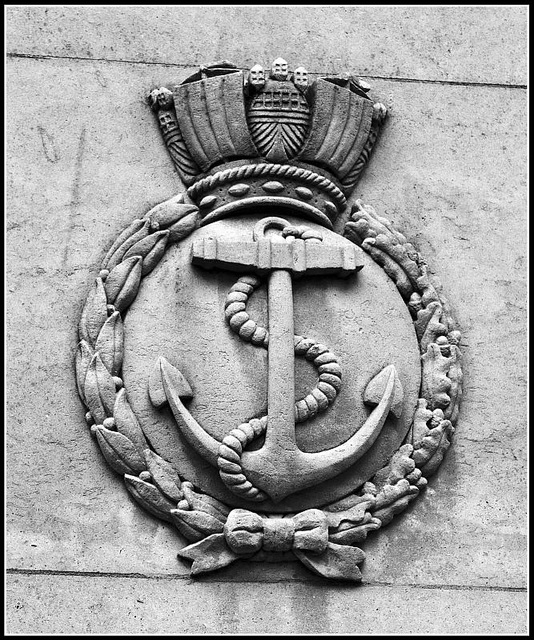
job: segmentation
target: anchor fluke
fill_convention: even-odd
[[[191,445],[213,466],[217,465],[218,452],[221,443],[206,432],[193,417],[183,404],[182,399],[193,398],[193,393],[191,387],[181,372],[167,361],[164,357],[159,357],[149,382],[149,395],[153,405],[159,408],[168,403],[175,419],[181,431]]]
[[[160,408],[169,403],[165,390],[162,376],[164,371],[167,380],[167,384],[171,385],[178,397],[182,399],[189,399],[193,397],[193,393],[189,384],[181,372],[173,366],[163,357],[159,357],[149,379],[148,387],[150,400],[156,408]]]
[[[274,441],[268,450],[268,442],[260,450],[243,452],[242,465],[245,474],[253,484],[265,492],[276,504],[289,495],[328,480],[346,470],[366,453],[377,439],[393,406],[396,405],[397,414],[401,408],[403,393],[396,369],[393,365],[388,365],[367,384],[367,403],[376,405],[363,425],[345,442],[331,449],[313,453],[302,452],[295,446],[282,448]],[[276,469],[273,468],[272,460],[276,460]]]
[[[364,392],[363,399],[364,403],[368,405],[375,406],[379,404],[385,393],[391,374],[394,374],[393,389],[393,397],[391,407],[389,410],[396,418],[400,418],[402,412],[404,396],[403,389],[399,379],[394,365],[389,365],[379,372],[368,384]]]

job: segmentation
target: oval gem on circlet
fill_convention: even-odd
[[[329,201],[325,201],[324,203],[324,207],[329,215],[336,215],[337,213],[337,208],[335,204]]]
[[[246,184],[240,183],[238,184],[233,185],[228,189],[228,193],[233,196],[237,197],[245,195],[250,189],[250,186]]]
[[[296,193],[301,199],[306,200],[310,200],[313,196],[313,192],[309,189],[305,187],[301,186],[295,188]]]
[[[213,195],[208,195],[201,200],[199,204],[199,209],[204,209],[209,208],[213,206],[217,199],[217,196]]]
[[[262,185],[263,190],[269,193],[278,193],[284,190],[284,185],[277,181],[269,181]]]

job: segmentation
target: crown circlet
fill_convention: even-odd
[[[284,58],[276,58],[268,72],[258,63],[247,72],[226,61],[204,66],[171,90],[164,87],[151,91],[149,98],[170,155],[181,179],[188,188],[187,197],[200,208],[205,223],[254,206],[275,205],[298,210],[303,215],[329,227],[345,209],[348,196],[356,184],[368,160],[387,112],[385,106],[370,99],[368,84],[349,75],[319,76],[312,82],[306,67],[298,66],[292,72]]]

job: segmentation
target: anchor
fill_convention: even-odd
[[[181,402],[193,396],[192,390],[182,374],[164,358],[159,358],[155,372],[149,383],[149,393],[154,406],[160,407],[168,403],[182,433],[200,455],[219,470],[222,479],[230,490],[248,500],[261,501],[270,498],[275,504],[290,495],[332,478],[347,469],[366,453],[378,437],[389,413],[401,417],[403,392],[395,367],[389,364],[371,380],[364,393],[364,403],[375,406],[363,425],[345,442],[331,449],[312,453],[303,452],[297,446],[295,429],[299,414],[295,406],[294,361],[295,353],[292,279],[307,274],[328,274],[346,277],[364,267],[357,259],[356,248],[350,245],[340,246],[323,243],[321,234],[305,227],[294,227],[281,217],[267,217],[254,226],[252,241],[233,241],[207,237],[192,243],[192,263],[207,269],[219,268],[268,278],[268,416],[252,420],[232,431],[220,442],[205,431]],[[237,321],[238,313],[229,320],[235,331],[249,322],[247,313]],[[255,450],[246,450],[247,444],[262,434],[266,437],[263,446]],[[335,373],[335,358],[322,358],[322,370]],[[281,234],[265,235],[268,229],[282,230]],[[255,282],[254,277],[242,281]],[[335,393],[328,400],[329,405],[333,400]],[[246,334],[250,339],[252,327]]]

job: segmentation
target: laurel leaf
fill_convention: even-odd
[[[217,533],[222,533],[225,524],[208,513],[201,511],[192,511],[180,509],[172,509],[171,514],[172,520],[180,532],[189,540],[194,541],[198,541],[210,535]]]
[[[79,326],[79,335],[80,339],[84,340],[91,346],[93,346],[102,327],[106,321],[108,316],[107,311],[107,300],[106,291],[101,278],[96,278],[95,282],[91,291],[88,296],[81,315]]]
[[[453,425],[456,421],[460,402],[462,395],[462,383],[463,379],[462,366],[462,358],[461,353],[456,345],[450,345],[450,366],[447,375],[451,383],[449,394],[451,401],[444,411],[444,417],[450,420]]]
[[[393,242],[406,243],[406,239],[404,235],[397,231],[389,220],[383,216],[379,216],[374,208],[370,205],[364,205],[361,199],[357,199],[352,206],[351,211],[351,219],[357,223],[363,220],[366,224],[365,236],[371,231],[375,237],[380,234],[384,235],[391,238]]]
[[[115,419],[117,431],[125,436],[134,443],[139,453],[143,453],[148,446],[147,442],[141,427],[126,397],[126,391],[123,387],[117,394],[113,411],[113,416]]]
[[[411,437],[412,443],[420,441],[423,437],[427,435],[430,430],[427,424],[432,417],[434,413],[427,408],[427,401],[421,397],[418,401],[417,407],[415,412],[413,424],[411,430]]]
[[[85,379],[84,386],[84,392],[87,405],[94,419],[97,424],[102,424],[106,417],[112,416],[115,399],[115,384],[112,377],[107,370],[101,359],[99,354],[95,353],[89,365]]]
[[[93,350],[85,340],[81,340],[77,348],[75,362],[77,386],[80,397],[85,403],[85,394],[84,389],[86,376],[89,365],[94,354]]]
[[[406,273],[398,263],[383,251],[374,246],[375,238],[369,238],[364,240],[361,246],[378,264],[382,266],[387,275],[393,280],[402,296],[408,300],[413,292],[412,285]]]
[[[412,501],[416,498],[419,493],[419,489],[413,485],[409,485],[410,488],[408,492],[386,507],[375,512],[373,515],[376,519],[380,521],[383,527],[393,520],[394,516],[404,510],[409,504]]]
[[[343,235],[352,242],[360,246],[365,238],[366,236],[366,232],[369,227],[367,223],[363,220],[353,221],[351,220],[346,223],[344,228]]]
[[[175,243],[189,235],[198,225],[199,219],[199,214],[197,210],[196,212],[191,213],[169,227],[170,234],[168,239],[169,243]]]
[[[422,475],[426,478],[430,477],[438,468],[442,462],[446,452],[450,446],[451,442],[450,439],[454,430],[450,421],[443,421],[449,424],[444,425],[443,430],[443,434],[439,442],[437,449],[433,455],[424,466],[421,466]]]
[[[119,312],[115,311],[105,322],[99,334],[95,344],[95,350],[99,352],[102,361],[112,376],[117,376],[122,368],[123,352],[123,342],[124,334],[123,323]]]
[[[126,238],[109,259],[107,262],[106,268],[111,271],[119,264],[124,261],[124,257],[127,251],[139,241],[146,237],[151,233],[150,222],[146,220],[143,220],[143,225],[135,232]]]
[[[413,458],[417,466],[426,478],[435,471],[443,459],[446,451],[450,445],[450,437],[454,430],[449,420],[442,420],[439,425],[430,430],[421,440],[415,442],[414,447]]]
[[[417,279],[420,275],[419,269],[415,261],[409,258],[404,243],[400,243],[398,239],[390,234],[378,233],[374,240],[374,244],[376,248],[380,249],[391,257],[404,271],[413,285],[416,285]]]
[[[420,293],[414,292],[411,296],[408,302],[408,308],[412,317],[414,320],[414,322],[417,317],[417,313],[422,309],[422,303]]]
[[[205,494],[198,493],[194,491],[193,486],[190,482],[183,482],[181,486],[185,499],[189,505],[190,509],[208,513],[215,518],[224,523],[230,511],[230,510],[226,505],[214,498]]]
[[[147,466],[147,470],[151,473],[153,483],[165,494],[171,499],[177,502],[183,499],[183,494],[180,488],[181,482],[177,473],[171,464],[149,449],[146,449],[144,453]]]
[[[323,508],[330,522],[331,513],[341,512],[349,510],[358,505],[365,503],[368,509],[374,508],[375,500],[374,496],[367,493],[363,495],[359,496],[353,493],[339,500],[329,504]]]
[[[183,198],[182,194],[161,203],[153,208],[146,216],[150,221],[152,227],[166,228],[172,225],[191,213],[198,211],[198,207],[193,204],[185,204],[179,200]]]
[[[414,323],[417,335],[419,339],[421,353],[425,353],[430,343],[435,342],[438,336],[443,335],[447,332],[447,327],[440,322],[443,311],[442,306],[439,302],[432,302],[425,308],[420,310],[417,314],[417,318]]]
[[[444,408],[450,403],[450,397],[448,394],[451,387],[451,382],[447,375],[451,362],[450,358],[443,356],[438,345],[431,342],[422,358],[422,373],[421,396],[427,400],[429,409]]]
[[[107,278],[105,285],[109,303],[114,305],[116,309],[122,312],[131,304],[137,295],[142,273],[142,259],[138,256],[133,256],[118,265],[112,270]]]
[[[403,479],[413,471],[415,467],[415,463],[411,456],[413,451],[413,446],[410,444],[405,444],[396,451],[388,464],[376,473],[372,481],[379,490],[386,485],[394,485]]]
[[[370,521],[364,524],[357,525],[349,529],[347,529],[337,532],[329,533],[329,541],[339,544],[352,545],[359,543],[366,539],[367,536],[370,531],[377,530],[381,525],[381,521],[376,518],[371,518]]]
[[[163,230],[152,234],[142,239],[132,246],[125,254],[123,259],[125,260],[133,256],[139,256],[143,258],[142,269],[142,276],[147,275],[158,263],[161,259],[165,251],[169,234],[169,230]]]
[[[329,530],[335,530],[348,528],[368,522],[370,517],[369,512],[375,508],[376,501],[374,496],[366,495],[368,496],[360,496],[361,500],[359,503],[343,511],[332,511],[330,505],[324,509],[327,518]]]
[[[152,514],[159,518],[169,522],[173,522],[171,511],[175,508],[175,504],[167,499],[154,485],[148,483],[133,475],[126,474],[124,477],[127,489],[136,501],[144,508]]]
[[[129,238],[139,231],[146,223],[146,219],[136,219],[120,233],[108,251],[102,264],[102,269],[110,269],[109,265],[109,261],[119,247]],[[117,264],[116,262],[111,268]]]
[[[405,236],[396,230],[388,219],[378,215],[370,205],[364,205],[360,199],[352,206],[351,220],[345,226],[349,236],[356,236],[353,241],[361,245],[366,238],[376,238],[376,247],[386,253],[400,265],[409,277],[414,286],[420,274],[417,259],[419,255],[410,243],[408,243]]]
[[[415,444],[413,458],[418,468],[423,467],[430,459],[437,450],[440,442],[443,436],[443,431],[438,427],[429,431],[429,433],[421,440]]]
[[[390,506],[398,500],[413,493],[417,493],[417,488],[412,485],[405,477],[395,484],[385,484],[376,495],[376,507],[373,516],[378,517],[377,513],[386,507]]]
[[[139,472],[146,470],[146,465],[143,457],[137,450],[134,444],[125,436],[115,431],[112,431],[102,426],[96,426],[96,432],[97,440],[104,455],[111,466],[120,474]]]
[[[440,299],[435,287],[431,281],[427,266],[427,265],[421,262],[420,267],[421,276],[417,280],[417,285],[421,294],[422,305],[426,308],[433,302],[440,302]]]
[[[457,340],[459,341],[461,335],[459,331],[455,331],[456,324],[452,316],[450,305],[447,299],[441,294],[440,302],[441,302],[443,309],[442,317],[441,318],[441,323],[445,325],[447,329],[446,333],[450,343],[453,344],[458,344]]]

